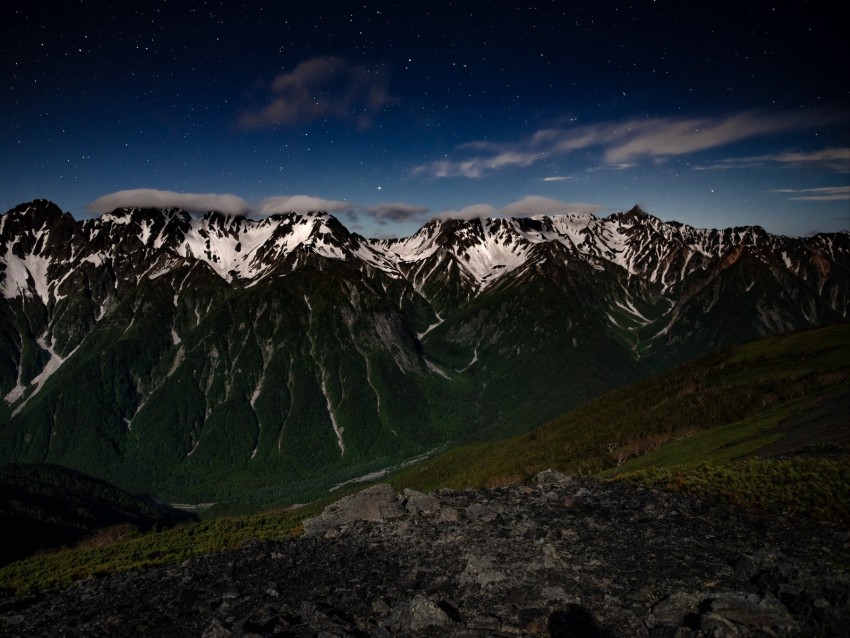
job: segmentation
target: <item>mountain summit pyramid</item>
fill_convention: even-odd
[[[283,214],[257,220],[211,212],[196,218],[179,209],[121,209],[80,222],[48,201],[37,200],[0,215],[0,453],[3,461],[48,461],[72,467],[129,489],[181,500],[307,498],[351,478],[388,467],[457,440],[513,434],[541,424],[589,398],[716,349],[769,334],[847,321],[850,304],[850,233],[838,233],[799,239],[771,235],[756,226],[712,231],[661,221],[637,208],[603,218],[582,214],[471,220],[435,219],[407,239],[374,240],[358,236],[326,213]]]

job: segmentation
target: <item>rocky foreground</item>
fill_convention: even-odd
[[[544,472],[534,485],[479,491],[442,491],[429,495],[408,491],[401,495],[382,484],[332,505],[319,517],[306,521],[303,537],[254,544],[235,551],[193,559],[182,564],[80,582],[65,590],[0,602],[0,635],[21,636],[362,636],[842,636],[850,635],[850,534],[836,528],[748,514],[682,497],[618,483],[605,483]]]

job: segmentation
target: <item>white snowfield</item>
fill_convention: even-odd
[[[666,223],[639,210],[598,218],[588,213],[512,218],[431,221],[410,237],[387,240],[366,239],[350,232],[326,212],[280,214],[259,220],[211,212],[196,219],[177,209],[160,210],[121,209],[79,224],[88,240],[67,254],[58,255],[47,226],[28,231],[28,236],[0,245],[0,292],[7,298],[26,297],[39,299],[45,304],[62,299],[57,287],[76,267],[113,268],[140,251],[149,267],[137,278],[154,279],[187,262],[203,264],[227,282],[249,286],[269,276],[291,272],[311,254],[331,260],[354,260],[397,278],[409,279],[418,291],[432,277],[438,277],[454,265],[474,295],[513,271],[543,263],[548,257],[543,248],[557,248],[556,256],[564,261],[585,259],[598,269],[605,263],[623,268],[631,275],[668,287],[706,265],[706,259],[720,257],[742,247],[777,249],[787,238],[770,235],[758,227],[719,230],[699,229],[676,223]],[[785,267],[794,273],[800,269],[800,261],[781,251]],[[832,255],[833,247],[825,236],[821,249]],[[6,216],[2,217],[0,232],[6,226]],[[279,266],[289,258],[290,262],[284,270]]]

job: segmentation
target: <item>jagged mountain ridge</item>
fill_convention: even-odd
[[[460,436],[505,434],[540,424],[587,398],[719,347],[776,332],[847,320],[850,243],[847,232],[800,239],[773,236],[758,228],[704,230],[658,220],[637,208],[601,219],[590,215],[558,215],[516,219],[432,220],[411,237],[395,240],[365,240],[325,213],[276,215],[260,221],[211,213],[195,218],[180,210],[120,209],[96,219],[77,221],[49,202],[40,200],[17,207],[0,218],[0,440],[7,460],[47,460],[66,464],[128,488],[207,498],[224,476],[238,476],[245,484],[292,483],[322,476],[326,483],[393,463]]]
[[[637,208],[600,219],[589,213],[518,218],[433,220],[412,236],[403,239],[369,240],[350,232],[332,216],[322,212],[277,214],[260,220],[211,212],[195,219],[181,209],[122,209],[79,223],[49,202],[37,200],[31,204],[18,206],[0,219],[0,237],[12,258],[23,252],[23,264],[4,255],[6,270],[3,292],[7,298],[34,291],[47,304],[50,291],[45,273],[52,256],[69,266],[127,259],[130,254],[140,251],[150,266],[138,276],[158,277],[179,258],[200,261],[230,283],[247,285],[275,272],[282,274],[298,267],[299,253],[312,253],[328,259],[356,259],[395,276],[412,279],[416,285],[441,272],[422,273],[422,264],[432,263],[437,254],[452,256],[472,292],[479,292],[512,271],[546,257],[538,250],[541,245],[560,244],[571,256],[606,261],[624,268],[628,273],[668,287],[741,248],[773,253],[781,258],[789,271],[802,278],[824,276],[823,267],[847,249],[846,232],[800,239],[771,235],[759,227],[704,229],[659,220]],[[170,264],[158,264],[161,252],[171,258]],[[29,236],[14,238],[15,233],[25,228]],[[64,278],[53,276],[52,280],[58,286]],[[23,265],[33,280],[30,287]],[[44,217],[40,224],[36,219],[40,212]]]

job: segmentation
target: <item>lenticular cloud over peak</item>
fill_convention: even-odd
[[[290,196],[276,196],[263,199],[258,208],[258,214],[263,215],[269,215],[277,213],[286,213],[290,212],[303,213],[311,212],[344,213],[351,212],[353,205],[349,202],[334,200],[330,200],[318,197],[306,195],[294,195]]]
[[[485,203],[474,204],[458,210],[447,210],[435,215],[439,219],[469,219],[491,217],[530,217],[540,215],[552,215],[574,213],[593,214],[604,209],[601,205],[582,203],[568,203],[555,199],[534,195],[530,195],[499,208]]]
[[[209,211],[215,211],[230,215],[244,215],[252,210],[245,200],[237,196],[229,194],[213,194],[181,193],[152,189],[128,189],[101,196],[86,206],[91,212],[100,214],[112,211],[117,208],[133,207],[144,208],[178,208],[191,212],[201,213]]]
[[[153,189],[128,189],[101,196],[89,204],[87,208],[91,213],[103,214],[119,208],[179,208],[192,213],[204,213],[210,211],[239,216],[254,214],[261,216],[292,212],[303,213],[320,211],[335,214],[350,213],[354,207],[353,203],[306,195],[296,195],[274,196],[263,199],[257,206],[251,206],[243,198],[230,194],[214,194],[182,193]]]

